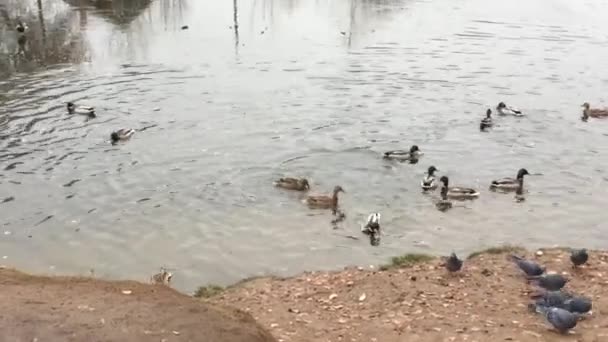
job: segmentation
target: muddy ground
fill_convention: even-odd
[[[30,276],[13,270],[0,269],[0,341],[13,342],[115,341],[136,342],[162,341],[245,342],[270,342],[275,340],[266,330],[258,325],[250,315],[239,310],[205,302],[177,292],[163,285],[150,285],[129,281],[114,282],[83,278]]]

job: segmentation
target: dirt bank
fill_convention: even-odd
[[[605,314],[608,303],[608,252],[591,252],[589,265],[576,271],[571,268],[568,252],[556,250],[545,250],[542,256],[523,251],[521,253],[547,266],[549,271],[566,272],[571,280],[564,289],[593,298],[593,314],[582,322],[566,337],[549,329],[541,317],[529,312],[527,306],[532,289],[513,264],[507,261],[503,250],[500,254],[481,254],[466,261],[462,275],[448,276],[437,259],[415,263],[411,267],[393,268],[383,271],[348,269],[338,272],[312,272],[288,279],[264,278],[242,283],[208,299],[210,303],[231,305],[249,312],[281,342],[328,341],[374,341],[378,342],[455,341],[551,341],[608,341],[608,318]]]
[[[234,309],[202,302],[163,286],[148,285],[130,281],[113,282],[81,278],[31,276],[12,270],[0,269],[0,341],[22,342],[87,341],[120,341],[131,342],[168,341],[243,342],[269,342],[275,340],[246,313]]]

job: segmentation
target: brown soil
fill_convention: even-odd
[[[250,315],[238,310],[202,302],[161,285],[148,285],[130,281],[111,282],[91,279],[59,277],[55,278],[32,276],[11,270],[0,269],[0,341],[15,342],[94,341],[123,341],[127,342],[152,341],[258,342],[277,341],[256,323]]]
[[[230,288],[223,293],[207,300],[212,303],[232,305],[248,311],[280,341],[288,342],[303,341],[351,341],[402,342],[430,341],[436,342],[463,341],[493,342],[498,341],[586,341],[608,341],[608,316],[603,314],[608,304],[608,252],[591,252],[589,265],[579,270],[572,270],[568,254],[562,250],[544,250],[543,256],[536,256],[532,253],[523,253],[547,266],[549,271],[568,272],[570,280],[565,290],[592,297],[594,308],[592,314],[584,320],[568,335],[561,335],[550,329],[540,315],[529,312],[527,306],[533,289],[514,265],[506,260],[505,254],[483,254],[466,261],[462,274],[450,276],[440,265],[439,260],[418,264],[411,267],[384,271],[349,269],[338,272],[314,272],[287,279],[267,278],[253,280]]]

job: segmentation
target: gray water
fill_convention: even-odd
[[[0,21],[0,193],[0,263],[33,272],[56,274],[88,274],[91,269],[100,277],[147,280],[161,265],[175,270],[175,287],[188,291],[203,283],[227,284],[249,276],[268,274],[290,275],[305,270],[383,263],[391,256],[408,252],[463,253],[503,243],[537,246],[560,245],[605,248],[608,238],[604,232],[608,152],[607,121],[580,122],[580,106],[585,100],[602,107],[608,84],[608,31],[605,25],[606,1],[547,0],[516,2],[473,0],[440,1],[348,0],[264,0],[238,1],[236,12],[232,1],[199,0],[119,1],[104,9],[85,1],[45,1],[40,12],[35,1],[0,0],[9,17],[23,16],[28,22],[27,42],[20,44],[12,24]],[[326,193],[339,183],[346,191],[340,204],[347,217],[334,228],[330,211],[310,211],[301,201],[303,195],[273,188],[272,181],[280,176],[301,176],[310,178],[314,192]],[[419,183],[429,165],[435,165],[457,185],[477,186],[482,196],[442,214],[432,205],[436,195],[422,195]],[[526,201],[517,204],[512,196],[487,191],[491,179],[514,175],[521,166],[528,169]],[[484,134],[477,127],[486,109],[501,101],[521,108],[528,116],[498,118],[498,127]],[[384,150],[408,147],[415,143],[426,153],[417,165],[386,162],[380,157]],[[370,211],[381,211],[384,234],[379,247],[371,246],[359,229]],[[92,121],[66,115],[67,100],[95,106],[98,117]],[[140,129],[129,143],[113,146],[108,143],[110,131],[125,127]]]

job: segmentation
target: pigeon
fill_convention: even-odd
[[[590,312],[592,308],[592,303],[591,299],[585,297],[579,296],[575,296],[564,301],[562,308],[572,313],[580,314],[584,314]]]
[[[545,275],[529,277],[530,280],[537,285],[549,291],[557,291],[562,289],[568,281],[565,277],[559,274],[543,274]]]
[[[520,269],[525,272],[527,276],[540,276],[545,272],[545,268],[540,266],[539,264],[533,261],[527,260],[521,257],[514,255],[510,255],[509,259],[517,264]]]
[[[586,249],[582,249],[576,250],[572,250],[571,253],[570,259],[573,264],[573,267],[577,267],[582,265],[586,263],[587,262],[589,257]]]
[[[542,305],[540,306],[536,306],[536,311],[544,315],[548,322],[558,331],[563,334],[567,333],[569,330],[574,328],[577,324],[579,317],[579,315],[575,313],[572,313],[564,309],[555,307],[547,307]]]
[[[573,297],[569,294],[562,291],[548,291],[543,293],[541,298],[536,301],[536,306],[557,307],[564,308],[564,303]]]
[[[445,266],[446,268],[449,272],[456,272],[462,269],[463,261],[458,258],[455,253],[452,253],[447,259]]]

